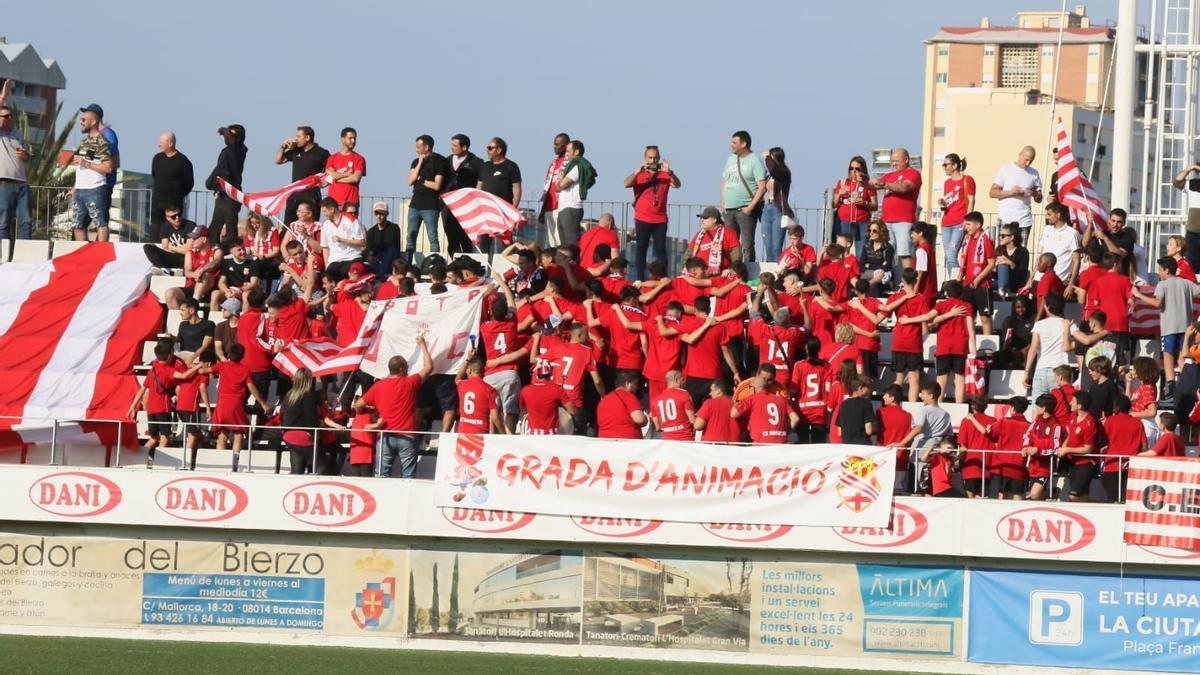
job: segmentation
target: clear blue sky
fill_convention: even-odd
[[[272,165],[273,149],[301,123],[315,127],[319,144],[336,151],[341,126],[355,126],[368,167],[364,195],[406,195],[405,177],[415,136],[429,132],[444,155],[452,133],[468,133],[479,156],[491,135],[504,136],[525,177],[525,195],[537,197],[554,133],[564,131],[583,140],[600,176],[591,199],[627,200],[620,180],[639,163],[643,146],[658,143],[685,184],[672,201],[714,204],[730,134],[741,127],[752,133],[757,151],[777,144],[785,149],[796,179],[791,200],[800,205],[817,205],[823,189],[842,175],[847,157],[878,147],[905,145],[919,153],[925,41],[943,25],[974,25],[987,14],[995,25],[1011,25],[1017,9],[1058,10],[1058,1],[953,0],[885,2],[610,0],[603,2],[319,2],[152,2],[140,0],[100,5],[71,2],[23,3],[1,30],[10,42],[31,42],[42,56],[58,60],[67,78],[66,107],[97,101],[120,136],[123,167],[147,172],[159,132],[171,128],[196,167],[198,185],[210,171],[221,146],[216,127],[237,121],[248,128],[247,190],[269,189],[289,181],[289,167]],[[1116,17],[1115,1],[1087,3],[1094,25]]]

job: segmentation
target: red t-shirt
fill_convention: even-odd
[[[934,308],[940,316],[952,311],[956,307],[963,307],[966,312],[964,315],[949,319],[939,325],[936,336],[935,356],[948,355],[967,355],[969,351],[968,329],[967,322],[972,320],[973,306],[969,303],[961,299],[948,298],[937,303]]]
[[[1187,259],[1181,256],[1177,260],[1177,269],[1176,276],[1193,282],[1197,282],[1196,274]]]
[[[179,412],[196,412],[200,406],[200,393],[202,389],[207,389],[211,376],[197,373],[184,380],[178,381],[176,399],[176,407]]]
[[[996,256],[994,244],[988,235],[981,231],[974,236],[967,239],[963,244],[960,250],[960,264],[963,271],[963,285],[970,285]],[[990,271],[986,278],[982,278],[977,286],[981,288],[989,288],[992,284]]]
[[[913,421],[912,415],[898,404],[893,405],[883,405],[875,412],[879,427],[878,439],[881,446],[897,446],[912,429]],[[897,467],[902,469],[908,466],[909,449],[897,447],[896,454]]]
[[[1076,389],[1071,383],[1063,385],[1057,385],[1050,392],[1056,402],[1056,406],[1054,416],[1058,423],[1065,428],[1069,425],[1074,414],[1070,409],[1070,403],[1076,393]]]
[[[761,389],[738,403],[737,408],[740,415],[749,415],[749,430],[751,441],[757,443],[786,443],[788,431],[790,424],[789,415],[791,408],[785,397]]]
[[[1096,280],[1094,284],[1098,297],[1099,309],[1105,312],[1107,319],[1105,326],[1107,330],[1114,332],[1129,332],[1128,311],[1132,288],[1132,284],[1127,276],[1119,272],[1110,270]]]
[[[640,402],[633,394],[624,389],[616,389],[605,396],[599,403],[596,411],[598,422],[598,437],[616,439],[642,439],[641,428],[634,424],[631,416],[633,412],[641,410]]]
[[[759,366],[769,363],[775,366],[780,377],[787,377],[794,359],[798,356],[806,334],[802,327],[791,326],[785,327],[769,324],[760,317],[755,317],[748,324],[748,334],[750,341],[758,348]]]
[[[943,197],[945,203],[941,225],[944,227],[962,224],[967,212],[967,198],[974,196],[976,192],[975,182],[972,177],[964,175],[960,180],[948,179],[944,182]]]
[[[667,205],[667,198],[672,185],[672,174],[665,171],[654,172],[640,169],[634,178],[633,190],[634,194],[635,219],[648,224],[662,224],[668,222]]]
[[[646,331],[648,339],[648,354],[643,371],[648,380],[663,381],[667,372],[679,368],[683,345],[680,335],[665,336],[660,332],[657,320],[650,321]],[[663,323],[665,328],[679,330],[681,326],[679,320],[664,316]]]
[[[375,383],[362,397],[364,403],[376,409],[384,423],[384,429],[393,432],[409,432],[416,431],[414,413],[416,406],[417,392],[421,384],[421,377],[416,374],[404,376],[390,376]]]
[[[516,322],[511,319],[497,321],[493,320],[481,322],[480,327],[480,336],[484,353],[489,360],[499,358],[520,349],[521,342],[517,333]],[[511,362],[497,366],[485,367],[485,375],[509,370],[518,371],[518,362]]]
[[[847,305],[845,315],[851,324],[865,331],[874,331],[878,326],[865,314],[851,305]],[[864,351],[880,352],[882,346],[880,337],[868,337],[856,333],[855,346]],[[863,297],[858,300],[865,308],[875,314],[880,314],[880,308],[883,303],[881,299],[872,297]]]
[[[567,396],[568,400],[578,407],[583,405],[584,396],[583,381],[585,374],[596,372],[597,368],[594,352],[591,346],[578,343],[559,342],[542,353],[542,358],[550,362],[553,375],[552,380],[560,384]]]
[[[1087,454],[1094,454],[1098,453],[1097,438],[1098,426],[1094,417],[1088,413],[1081,419],[1076,413],[1072,413],[1066,426],[1067,438],[1065,445],[1072,447],[1080,447],[1091,444],[1092,450]],[[1073,461],[1084,463],[1090,463],[1095,461],[1091,458],[1081,457],[1074,457]]]
[[[817,272],[817,280],[828,278],[833,280],[835,285],[832,295],[834,302],[839,303],[845,302],[849,299],[850,287],[856,277],[849,266],[840,260],[829,262],[820,266]]]
[[[171,400],[176,391],[178,381],[174,377],[175,372],[185,372],[186,368],[181,360],[171,356],[169,363],[156,359],[150,364],[151,371],[146,374],[144,384],[148,391],[145,408],[147,414],[159,414],[171,412]]]
[[[823,345],[834,341],[835,314],[821,304],[814,296],[809,299],[807,309],[810,318],[812,335],[820,340]],[[798,312],[792,316],[799,316]]]
[[[302,298],[296,298],[292,303],[279,309],[278,318],[278,328],[276,337],[281,340],[283,345],[287,345],[294,341],[306,339],[310,337],[309,325],[307,319],[308,306]]]
[[[1039,451],[1029,459],[1028,471],[1030,478],[1043,478],[1050,476],[1050,459],[1056,450],[1064,445],[1065,433],[1063,428],[1054,417],[1047,418],[1039,414],[1027,431],[1023,443],[1023,447],[1034,447]]]
[[[731,341],[725,326],[717,324],[709,327],[695,343],[688,346],[686,362],[683,373],[687,377],[702,379],[716,379],[722,375],[722,346]],[[696,315],[682,318],[680,325],[681,335],[688,335],[704,324],[705,319]]]
[[[796,405],[799,415],[811,424],[822,425],[826,423],[827,415],[826,399],[829,389],[830,366],[825,362],[815,364],[804,358],[793,366],[790,382],[792,390],[795,394]]]
[[[492,411],[500,408],[496,392],[493,387],[481,378],[471,377],[457,382],[459,398],[458,414],[459,416],[457,432],[461,433],[490,434],[490,416]]]
[[[1095,310],[1099,309],[1099,295],[1094,286],[1095,281],[1108,272],[1104,268],[1097,265],[1092,265],[1080,273],[1078,279],[1078,288],[1084,291],[1085,299],[1081,317],[1083,321],[1087,321]],[[1038,301],[1040,305],[1040,295]]]
[[[527,411],[528,430],[531,435],[553,435],[558,433],[558,424],[559,420],[558,411],[563,401],[567,400],[566,394],[560,386],[551,382],[535,380],[531,385],[522,388],[519,397],[520,406]]]
[[[231,361],[221,361],[214,364],[211,368],[211,374],[218,377],[217,393],[219,401],[228,406],[242,406],[246,400],[251,372],[243,363]]]
[[[1144,450],[1146,442],[1145,428],[1142,421],[1126,413],[1117,413],[1105,419],[1103,426],[1108,443],[1105,453],[1106,457],[1103,462],[1103,473],[1114,473],[1120,471],[1124,462],[1122,458],[1134,456]]]
[[[994,438],[997,451],[995,461],[989,461],[986,470],[987,476],[1000,475],[1007,478],[1022,480],[1026,477],[1025,458],[1021,453],[1030,424],[1023,415],[1012,413],[1008,416],[996,421],[989,431],[989,435]]]
[[[819,353],[819,358],[829,364],[831,369],[836,372],[844,360],[852,360],[856,365],[863,365],[861,350],[853,344],[848,344],[837,342],[832,342],[828,343],[824,343]]]
[[[399,286],[387,279],[377,288],[374,300],[384,300],[399,298]]]
[[[929,242],[922,241],[917,247],[916,255],[914,259],[914,268],[923,274],[917,283],[916,292],[927,299],[931,306],[937,300],[938,288],[937,265],[933,245]]]
[[[687,413],[694,410],[690,394],[681,388],[667,388],[655,400],[651,402],[650,413],[659,425],[662,438],[666,440],[673,440],[692,441],[695,437],[695,432]]]
[[[916,222],[916,210],[922,184],[921,172],[912,167],[888,173],[881,177],[884,183],[900,183],[906,181],[913,183],[915,187],[911,192],[900,194],[889,192],[883,198],[881,213],[882,220],[886,222],[905,222],[912,223]]]
[[[816,263],[816,256],[814,248],[810,244],[803,243],[799,252],[790,247],[784,249],[781,253],[778,263],[780,269],[785,270],[796,268],[802,268],[807,263]]]
[[[740,246],[737,233],[729,226],[719,225],[710,232],[702,229],[694,236],[689,245],[689,255],[698,257],[708,265],[714,241],[718,240],[721,248],[721,256],[720,269],[728,268],[732,262],[730,252]]]
[[[1065,286],[1052,269],[1041,275],[1036,286],[1035,301],[1037,309],[1040,311],[1045,296],[1051,293],[1061,293],[1065,290]],[[1109,326],[1111,331],[1111,323]]]
[[[737,316],[722,322],[735,332],[740,332],[743,321],[748,312],[747,299],[751,292],[750,286],[738,279],[714,279],[714,287],[721,288],[733,284],[733,288],[723,296],[714,300],[713,315],[721,316],[739,308],[742,312]]]
[[[1157,403],[1157,389],[1156,385],[1147,383],[1141,383],[1135,390],[1131,402],[1131,408],[1132,412],[1140,412],[1145,410],[1151,405]]]
[[[868,221],[871,213],[864,207],[870,199],[877,192],[869,185],[861,181],[852,181],[841,179],[835,187],[835,192],[840,193],[844,191],[849,193],[840,200],[836,212],[839,219],[846,222],[860,223]],[[854,193],[860,197],[860,201],[856,204],[851,200]]]
[[[705,400],[700,409],[696,414],[697,418],[705,420],[705,426],[701,433],[701,440],[706,442],[721,443],[731,443],[740,441],[740,428],[736,420],[732,419],[731,412],[733,405],[732,398],[725,396]]]
[[[628,329],[623,325],[613,309],[609,305],[593,304],[593,311],[597,314],[597,318],[610,333],[608,344],[609,357],[608,364],[617,369],[641,370],[645,362],[645,354],[642,350],[640,337],[642,333]],[[643,324],[643,330],[650,320],[640,308],[624,305],[622,309],[626,317],[630,322]]]
[[[667,292],[671,293],[674,299],[679,301],[683,306],[694,308],[696,299],[707,295],[708,289],[705,287],[700,287],[694,286],[680,277],[673,279]]]
[[[892,352],[898,352],[924,354],[921,323],[900,324],[898,320],[893,330]],[[916,317],[928,313],[930,305],[927,299],[920,294],[906,300],[893,311],[897,319],[904,317]],[[888,299],[888,304],[892,303],[903,295],[903,291],[895,294]]]
[[[976,480],[983,476],[985,462],[990,466],[995,460],[994,454],[982,452],[992,450],[994,446],[993,439],[989,436],[988,431],[997,421],[993,418],[985,414],[974,414],[975,419],[983,426],[984,431],[980,432],[975,426],[968,421],[964,420],[959,424],[958,438],[960,447],[967,450],[962,467],[962,479],[967,480]]]
[[[623,275],[611,273],[598,279],[603,287],[603,293],[601,298],[604,302],[611,303],[620,301],[620,292],[626,287],[631,285]]]
[[[365,178],[366,172],[366,161],[361,155],[352,151],[345,155],[340,151],[330,154],[326,164],[326,171],[351,172],[361,171]],[[359,184],[333,182],[328,188],[328,196],[333,199],[341,206],[348,202],[360,202],[360,193]]]
[[[247,309],[240,318],[237,329],[238,343],[244,347],[245,351],[242,361],[253,373],[263,372],[270,369],[273,356],[260,340],[260,335],[263,330],[266,318],[260,310],[254,309]]]
[[[595,248],[601,244],[608,244],[614,256],[620,255],[621,251],[617,235],[613,229],[595,225],[582,234],[577,244],[580,249],[579,259],[584,266],[591,266],[597,263],[594,258]]]
[[[1173,432],[1163,432],[1160,436],[1153,449],[1157,456],[1168,458],[1185,456],[1183,443],[1177,434]]]
[[[336,343],[344,347],[353,342],[357,337],[366,315],[366,308],[362,307],[355,298],[334,304],[331,310],[336,320],[337,336]]]
[[[244,237],[243,243],[248,254],[260,259],[264,259],[272,250],[280,247],[282,239],[281,231],[273,229],[264,237],[259,238],[248,235]],[[277,267],[278,259],[272,265],[272,267]]]

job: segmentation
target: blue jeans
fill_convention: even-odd
[[[9,221],[15,219],[17,227],[17,239],[30,239],[32,235],[32,223],[29,205],[30,190],[27,183],[19,182],[0,181],[0,239],[10,239]]]
[[[848,234],[854,243],[855,253],[856,258],[861,261],[866,241],[866,229],[870,222],[855,222],[845,221],[835,216],[835,228],[834,235],[843,234]]]
[[[414,209],[410,207],[407,218],[407,250],[410,261],[415,250],[418,234],[423,220],[430,243],[430,253],[436,253],[440,251],[440,247],[438,231],[438,225],[439,209]]]
[[[782,251],[785,233],[780,225],[782,220],[782,211],[772,202],[767,202],[764,207],[760,221],[765,252],[764,261],[774,262],[778,260]]]
[[[400,478],[415,478],[417,442],[415,437],[407,435],[392,433],[386,433],[381,435],[379,442],[379,453],[381,460],[380,477],[390,477],[394,462],[398,456],[400,463]]]
[[[111,204],[111,189],[104,186],[86,189],[76,189],[74,195],[75,218],[74,225],[75,230],[88,230],[91,225],[97,228],[107,228],[109,224],[109,212]]]
[[[943,248],[945,255],[946,278],[951,279],[955,278],[955,272],[959,268],[958,258],[964,235],[962,223],[957,225],[947,226],[941,226]]]
[[[996,267],[996,273],[998,289],[1011,293],[1015,293],[1023,286],[1027,279],[1027,274],[1019,274],[1014,273],[1011,266],[1002,264]]]

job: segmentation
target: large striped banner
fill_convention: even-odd
[[[1108,214],[1092,184],[1079,168],[1074,157],[1062,119],[1059,117],[1057,137],[1057,192],[1060,202],[1070,210],[1071,217],[1077,230],[1082,232],[1091,224],[1105,232],[1109,232]]]
[[[329,339],[292,343],[272,360],[275,366],[290,377],[294,377],[299,368],[307,368],[317,377],[357,370],[364,357],[376,343],[385,312],[395,302],[390,300],[372,303],[356,338],[344,347]]]
[[[328,175],[321,173],[307,177],[275,190],[252,193],[245,193],[230,184],[222,178],[217,178],[218,184],[230,198],[244,205],[252,211],[261,215],[276,216],[282,211],[286,204],[287,200],[292,194],[324,186],[329,184]]]
[[[477,244],[481,236],[492,236],[508,240],[515,228],[527,221],[517,208],[510,203],[485,191],[473,188],[463,188],[442,194],[442,200],[473,242]]]
[[[1161,546],[1179,549],[1200,550],[1200,458],[1169,458],[1134,457],[1130,459],[1126,497],[1124,542],[1146,546]]]

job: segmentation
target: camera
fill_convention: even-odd
[[[661,163],[656,162],[654,163],[646,163],[643,167],[648,171],[657,172],[661,170]]]

